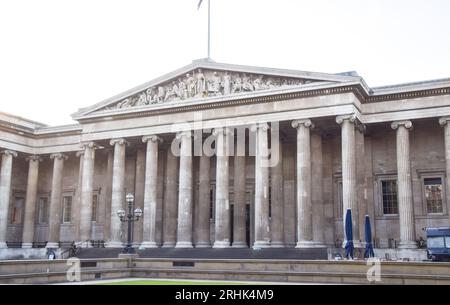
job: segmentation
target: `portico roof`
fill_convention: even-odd
[[[195,60],[190,64],[105,100],[88,107],[80,109],[71,116],[76,120],[118,113],[126,113],[139,109],[154,109],[163,107],[178,107],[187,103],[202,103],[206,101],[220,101],[245,97],[250,97],[291,91],[297,89],[303,89],[342,83],[364,83],[361,77],[353,72],[335,74],[310,72],[295,70],[248,66],[218,63],[209,59]],[[175,88],[189,86],[189,77],[195,78],[204,73],[205,86],[214,85],[212,78],[216,75],[217,79],[216,84],[217,90],[206,88],[204,93],[196,92],[195,96],[188,95],[189,88],[186,88],[187,96],[182,97],[180,93],[173,93],[172,99],[167,98],[174,85]],[[229,88],[230,92],[226,92],[225,79],[229,73],[232,87],[239,81],[241,88]],[[151,100],[154,95],[156,100],[159,93],[160,97],[157,101]],[[199,83],[194,79],[194,87]],[[245,85],[250,86],[245,89]]]

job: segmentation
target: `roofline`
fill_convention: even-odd
[[[396,84],[383,86],[371,87],[371,91],[374,95],[402,93],[402,92],[416,90],[422,90],[435,89],[445,87],[450,87],[450,78],[442,78],[440,79],[436,79],[420,81],[403,83]]]
[[[22,127],[34,129],[42,127],[48,127],[48,125],[43,123],[28,119],[23,117],[8,113],[0,111],[0,121],[2,121],[16,125],[22,126]],[[13,119],[14,120],[9,120],[9,119]]]

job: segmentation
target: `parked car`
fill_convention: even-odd
[[[433,261],[443,261],[450,260],[450,227],[442,227],[440,228],[426,228],[427,240],[427,253],[428,259],[431,259]]]

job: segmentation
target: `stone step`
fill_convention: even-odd
[[[327,248],[302,249],[288,248],[269,248],[256,250],[245,248],[228,248],[224,249],[204,248],[181,249],[179,248],[154,248],[156,249],[135,250],[140,258],[174,258],[197,259],[283,259],[306,260],[327,260]],[[76,257],[81,258],[116,258],[122,251],[122,249],[96,248],[83,248]]]

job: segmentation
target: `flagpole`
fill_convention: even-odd
[[[207,58],[210,59],[210,0],[208,0],[208,43],[207,54]]]

